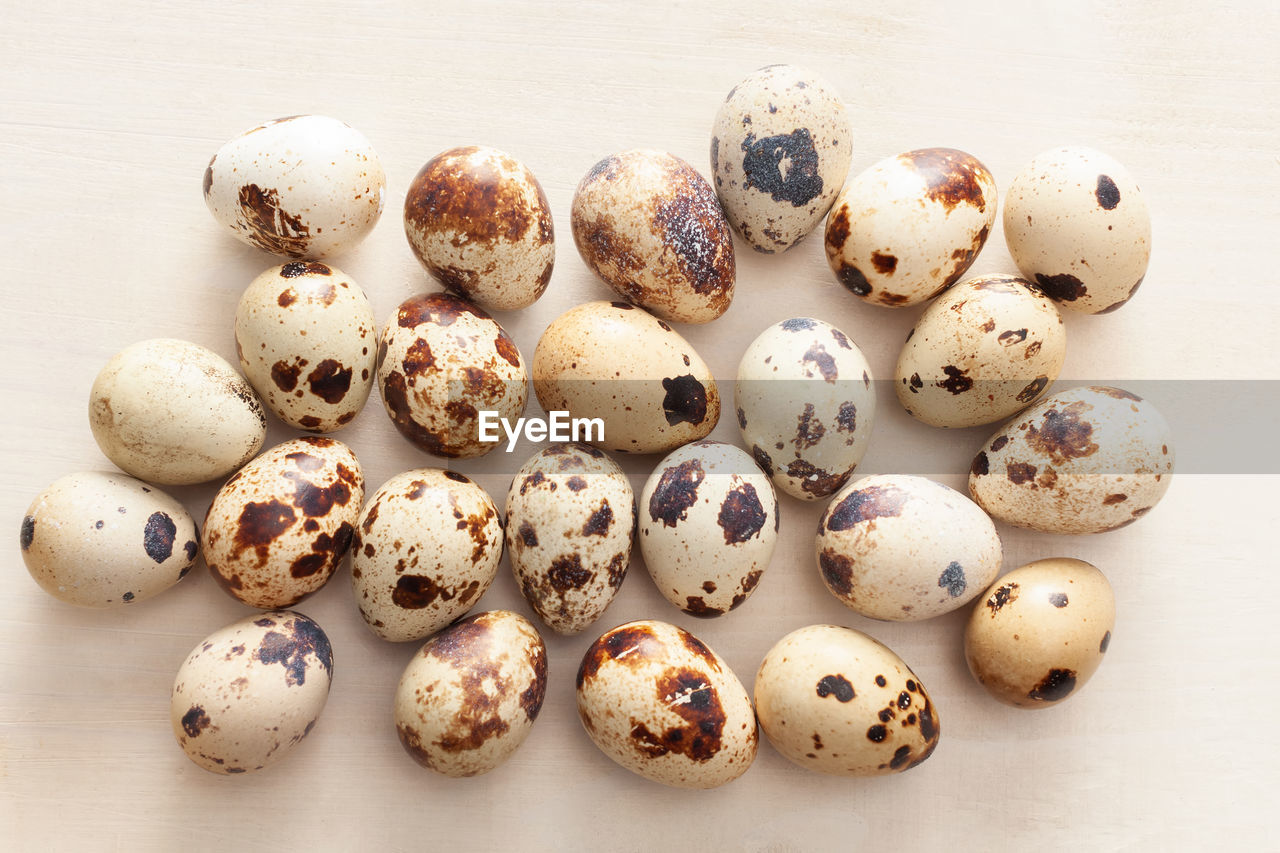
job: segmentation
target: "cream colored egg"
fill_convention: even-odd
[[[745,773],[756,756],[758,737],[750,696],[723,659],[695,637],[677,626],[657,621],[648,620],[627,623],[604,633],[586,650],[577,675],[577,707],[582,724],[597,747],[619,765],[647,779],[678,788],[705,789],[727,784]]]
[[[1151,511],[1170,486],[1175,461],[1170,426],[1150,402],[1123,389],[1106,386],[1086,386],[1053,394],[1002,426],[974,457],[969,476],[969,489],[975,501],[994,519],[1048,533],[1076,534],[1105,532],[1126,526]]]

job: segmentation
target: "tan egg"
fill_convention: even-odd
[[[362,409],[373,385],[376,362],[376,325],[368,299],[356,283],[339,269],[316,261],[292,262],[268,270],[257,277],[240,297],[235,318],[235,334],[240,366],[269,409],[289,426],[314,432],[333,432],[348,424]]]
[[[998,193],[993,177],[981,162],[966,152],[946,148],[930,148],[907,152],[879,162],[850,181],[836,200],[826,226],[825,246],[829,266],[846,289],[870,304],[893,307],[912,305],[928,300],[961,279],[983,247],[996,218]]]
[[[287,441],[266,451],[226,482],[214,497],[205,520],[201,547],[212,576],[228,594],[250,606],[266,609],[290,606],[326,584],[349,548],[365,489],[360,464],[348,446],[329,438],[309,437]]]
[[[500,610],[477,613],[453,624],[426,642],[405,668],[395,694],[394,717],[401,745],[418,764],[451,777],[469,777],[489,772],[507,760],[528,736],[541,708],[546,690],[547,662],[545,644],[535,628],[524,616]]]
[[[1110,643],[1115,620],[1115,604],[1112,590],[1103,573],[1087,562],[1069,558],[1040,559],[1011,571],[993,584],[973,611],[965,630],[965,654],[971,673],[995,699],[1015,707],[1037,709],[1056,704],[1076,694],[1099,667]]]
[[[792,632],[777,642],[764,657],[755,680],[754,696],[758,719],[769,741],[783,756],[799,766],[819,772],[843,776],[875,776],[907,771],[931,757],[941,733],[938,715],[921,681],[894,652],[861,631],[830,625],[813,625]]]
[[[650,780],[678,788],[705,789],[727,784],[746,772],[755,758],[758,742],[755,715],[747,692],[723,659],[690,633],[665,622],[647,620],[627,623],[604,633],[587,649],[577,675],[577,707],[582,724],[597,747],[619,765]]]
[[[327,700],[332,679],[333,657],[329,638],[316,622],[293,610],[252,614],[213,633],[193,649],[179,668],[171,694],[170,709],[173,732],[186,756],[203,769],[222,775],[258,772],[284,758],[312,731]]]
[[[719,391],[707,365],[682,336],[663,321],[624,302],[590,302],[568,310],[548,326],[538,343],[533,362],[533,385],[539,402],[546,411],[566,411],[574,418],[600,419],[604,438],[591,442],[609,451],[631,453],[665,452],[708,435],[721,415]]]
[[[511,310],[529,306],[543,294],[552,276],[555,251],[553,221],[549,203],[538,181],[527,167],[504,152],[489,147],[471,146],[448,149],[427,162],[411,183],[405,199],[404,228],[412,251],[426,270],[446,287],[488,310]]]
[[[648,310],[663,320],[686,323],[706,323],[724,314],[733,298],[735,278],[735,260],[731,232],[713,188],[691,165],[673,155],[653,150],[634,150],[607,157],[593,166],[577,187],[572,204],[571,225],[576,245],[586,265],[624,298]]]
[[[430,468],[407,471],[388,480],[370,498],[359,518],[352,551],[352,580],[356,604],[367,624],[380,638],[395,642],[420,640],[436,632],[466,612],[477,602],[495,578],[503,548],[502,523],[494,503],[482,488],[458,472]]]
[[[976,597],[998,575],[1002,558],[1001,541],[990,518],[968,497],[935,481],[911,475],[873,475],[851,483],[834,496],[819,523],[815,554],[822,578],[829,591],[847,607],[869,618],[897,621],[919,621],[956,610]]]
[[[89,416],[91,431],[102,452],[123,471],[153,484],[172,485],[201,483],[228,475],[253,457],[265,441],[266,420],[263,408],[249,383],[216,353],[195,344],[177,339],[150,339],[133,344],[116,354],[96,377],[90,393]]]
[[[1066,331],[1055,305],[1035,286],[1013,275],[976,276],[951,287],[924,311],[911,330],[897,361],[895,385],[899,401],[913,417],[933,427],[961,428],[1001,421],[1035,402],[1059,376],[1066,353]]]
[[[740,361],[734,389],[738,424],[744,444],[780,491],[807,502],[829,496],[846,483],[866,452],[875,418],[876,403],[870,368],[860,349],[841,330],[813,318],[791,318],[768,328],[752,342]]]
[[[488,411],[515,424],[526,406],[528,375],[522,356],[508,333],[489,315],[462,298],[444,293],[427,293],[405,299],[383,327],[379,344],[377,379],[386,409],[400,433],[427,453],[446,458],[472,458],[486,454],[498,446],[497,442],[483,442],[480,437],[480,412]]]
[[[505,542],[514,575],[523,595],[542,622],[561,634],[576,634],[598,619],[610,604],[627,575],[637,512],[632,487],[622,469],[600,450],[583,444],[552,444],[527,461],[515,475],[507,495]]]
[[[1019,270],[1065,308],[1090,313],[1104,313],[1116,310],[1132,298],[1144,280],[1151,252],[1151,217],[1145,200],[1129,171],[1112,158],[1091,148],[1068,147],[1041,153],[1013,179],[1007,194],[1003,222],[1008,249]]]
[[[1170,427],[1151,403],[1128,391],[1108,386],[1086,386],[1055,393],[1003,425],[974,457],[969,476],[969,490],[976,502],[996,520],[1048,533],[1076,534],[1105,532],[1126,526],[1146,514],[1160,501],[1170,484],[1175,463]]]
[[[699,441],[679,448],[663,459],[648,478],[640,497],[638,540],[647,570],[661,594],[679,609],[698,617],[717,617],[741,605],[752,594],[769,564],[776,544],[780,519],[777,498],[771,482],[744,450],[723,442]]]
[[[198,534],[194,520],[184,506],[171,496],[123,474],[83,472],[60,477],[35,498],[21,522],[20,539],[23,560],[33,579],[49,594],[68,603],[89,607],[108,607],[140,602],[167,590],[187,574],[196,559]]]
[[[730,223],[754,250],[766,253],[785,251],[811,232],[826,214],[849,173],[851,152],[851,133],[845,107],[836,93],[820,78],[805,69],[789,65],[769,65],[750,74],[729,92],[716,114],[711,139],[711,168],[716,190]]]

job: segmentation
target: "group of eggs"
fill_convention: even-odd
[[[21,550],[35,581],[60,600],[92,607],[140,601],[173,586],[202,555],[220,587],[258,612],[208,636],[180,666],[170,700],[175,736],[194,763],[220,774],[262,770],[309,733],[327,698],[333,662],[328,637],[312,619],[287,609],[326,583],[349,552],[356,603],[369,628],[389,642],[426,641],[405,670],[395,695],[394,718],[403,747],[423,765],[452,776],[493,769],[525,739],[546,690],[546,647],[532,621],[506,610],[466,615],[494,580],[504,552],[532,612],[552,631],[574,635],[599,620],[625,578],[634,540],[661,595],[691,616],[719,617],[748,599],[769,564],[779,531],[778,490],[803,501],[829,500],[815,539],[815,562],[829,591],[855,612],[879,620],[925,620],[977,601],[965,633],[970,670],[997,699],[1026,708],[1063,701],[1095,671],[1109,643],[1115,607],[1108,582],[1094,566],[1067,557],[1038,560],[998,578],[1003,553],[993,519],[1050,533],[1103,532],[1137,520],[1163,496],[1173,464],[1168,427],[1149,403],[1117,387],[1085,387],[1045,397],[1062,366],[1066,337],[1058,306],[1098,313],[1120,307],[1143,280],[1151,230],[1142,196],[1123,166],[1095,151],[1067,148],[1035,158],[1006,194],[1004,228],[1018,274],[963,278],[994,225],[998,195],[990,172],[972,155],[949,149],[922,149],[887,159],[845,183],[853,150],[843,105],[820,79],[794,66],[768,66],[730,91],[715,120],[710,154],[714,187],[686,162],[660,151],[629,151],[602,159],[583,178],[572,201],[572,234],[584,262],[626,301],[579,304],[549,324],[528,368],[513,340],[485,310],[518,310],[540,298],[553,275],[554,227],[546,196],[528,168],[494,148],[452,148],[425,164],[407,191],[403,223],[414,255],[448,291],[407,298],[378,332],[367,298],[351,277],[321,259],[350,249],[375,225],[382,211],[386,177],[368,140],[342,122],[310,115],[267,122],[224,144],[205,171],[204,197],[215,218],[245,242],[292,260],[258,275],[241,297],[234,323],[241,373],[207,349],[175,339],[144,340],[116,354],[93,383],[89,414],[95,440],[124,474],[80,473],[59,479],[35,500],[22,523]],[[647,619],[607,630],[585,652],[576,679],[580,719],[595,744],[621,765],[664,784],[707,788],[736,779],[754,760],[758,722],[778,751],[802,766],[846,776],[899,772],[929,757],[939,737],[939,715],[923,684],[897,655],[859,630],[817,624],[782,637],[761,663],[752,698],[721,657],[684,629]],[[791,318],[767,327],[742,356],[733,401],[745,449],[705,439],[720,418],[721,398],[707,365],[669,322],[706,323],[723,314],[735,294],[734,231],[758,252],[786,251],[826,218],[825,253],[836,276],[857,298],[886,307],[932,302],[906,340],[893,383],[906,410],[930,426],[962,427],[1006,421],[974,456],[967,496],[920,476],[880,475],[849,481],[869,442],[876,407],[868,361],[848,335],[818,318]],[[522,465],[500,510],[481,487],[453,469],[421,468],[394,476],[366,499],[361,465],[349,447],[327,436],[294,438],[262,453],[267,409],[299,431],[332,433],[356,417],[376,382],[388,414],[403,436],[437,458],[473,458],[499,446],[479,438],[481,410],[515,421],[525,410],[529,372],[540,405],[604,423],[598,444],[551,444]],[[202,525],[154,485],[202,483],[227,476]],[[666,454],[638,494],[607,452]]]

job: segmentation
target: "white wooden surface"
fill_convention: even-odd
[[[1007,569],[1043,555],[1079,556],[1102,567],[1118,592],[1119,622],[1107,661],[1083,692],[1058,708],[1030,714],[998,706],[967,675],[960,647],[962,613],[921,624],[875,624],[848,612],[823,590],[811,558],[811,532],[820,508],[786,499],[780,548],[753,599],[715,622],[692,621],[659,598],[639,561],[599,628],[649,615],[687,626],[724,655],[749,689],[762,654],[786,631],[821,620],[867,629],[899,652],[927,684],[941,715],[942,742],[932,759],[903,776],[862,781],[820,777],[791,766],[765,743],[750,773],[723,789],[694,795],[657,787],[614,767],[584,736],[573,707],[573,671],[593,635],[548,639],[552,665],[545,709],[526,744],[497,772],[465,781],[434,776],[403,755],[389,718],[392,689],[413,648],[379,642],[356,615],[345,573],[300,607],[330,632],[337,659],[333,690],[319,727],[287,761],[262,775],[219,779],[192,766],[172,740],[166,706],[175,668],[200,637],[247,612],[199,570],[165,596],[120,612],[81,611],[46,597],[23,570],[15,535],[26,504],[50,481],[70,471],[109,468],[86,428],[87,389],[106,358],[130,342],[155,335],[188,338],[234,359],[231,319],[240,290],[273,260],[222,235],[203,206],[199,184],[206,160],[226,138],[266,118],[310,111],[342,117],[372,139],[390,176],[387,213],[368,241],[336,262],[365,287],[380,318],[428,282],[408,252],[398,216],[406,184],[424,160],[450,145],[484,143],[510,150],[537,173],[555,209],[560,254],[549,294],[530,310],[500,317],[528,357],[549,320],[575,303],[608,295],[573,251],[567,214],[574,185],[599,156],[629,147],[664,147],[706,170],[710,121],[725,92],[753,68],[776,61],[808,65],[823,74],[847,99],[855,133],[854,172],[891,153],[936,144],[968,149],[986,162],[1003,188],[1031,155],[1062,143],[1093,144],[1131,165],[1155,214],[1154,256],[1146,284],[1132,305],[1107,317],[1070,316],[1066,379],[1251,379],[1259,403],[1275,403],[1280,317],[1275,245],[1280,228],[1280,18],[1271,2],[1047,3],[1031,9],[903,0],[877,12],[844,2],[622,4],[226,2],[199,13],[189,3],[44,1],[0,9],[0,355],[0,518],[12,535],[0,561],[0,836],[6,849],[340,849],[860,849],[866,847],[1175,849],[1216,844],[1264,845],[1276,798],[1275,555],[1266,546],[1278,522],[1274,448],[1257,448],[1270,476],[1228,476],[1210,469],[1177,477],[1165,501],[1139,524],[1101,537],[1054,538],[1003,528]],[[744,347],[768,323],[801,313],[824,317],[851,334],[885,378],[917,310],[890,312],[855,303],[827,271],[818,239],[778,258],[739,252],[738,299],[719,322],[683,330],[721,378],[731,378]],[[927,472],[957,488],[983,430],[943,434],[913,422],[886,398],[863,471],[887,471],[927,447]],[[342,436],[361,456],[370,486],[428,461],[397,435],[376,399]],[[462,466],[500,499],[528,447]],[[480,605],[527,610],[505,565]],[[999,230],[973,269],[1011,269]],[[174,489],[200,518],[214,489]],[[628,461],[638,486],[655,459]],[[1205,419],[1230,443],[1239,425]],[[728,416],[713,437],[738,440]],[[291,435],[276,423],[269,443]]]

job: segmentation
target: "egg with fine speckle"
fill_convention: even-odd
[[[650,475],[640,497],[638,540],[648,573],[663,596],[686,613],[701,617],[719,616],[743,604],[756,588],[769,563],[777,541],[779,522],[778,502],[771,481],[742,449],[722,442],[702,441],[683,446],[664,458]]]
[[[1104,575],[1090,563],[1070,558],[1040,559],[1007,573],[988,589],[968,620],[965,635],[965,655],[971,673],[996,700],[1021,708],[1044,708],[1073,697],[1098,668],[1109,647],[1115,619],[1115,604],[1112,590]]]
[[[203,184],[205,203],[216,220],[239,240],[273,254],[293,258],[322,258],[350,250],[370,232],[382,214],[386,177],[375,150],[363,135],[339,120],[312,114],[276,119],[247,130],[223,145],[209,162]]]
[[[1002,557],[1002,545],[991,519],[968,497],[935,481],[912,475],[872,475],[850,484],[834,496],[820,520],[816,543],[816,557],[822,579],[830,592],[845,605],[864,616],[880,620],[914,621],[932,618],[957,609],[973,599],[998,575]]]

